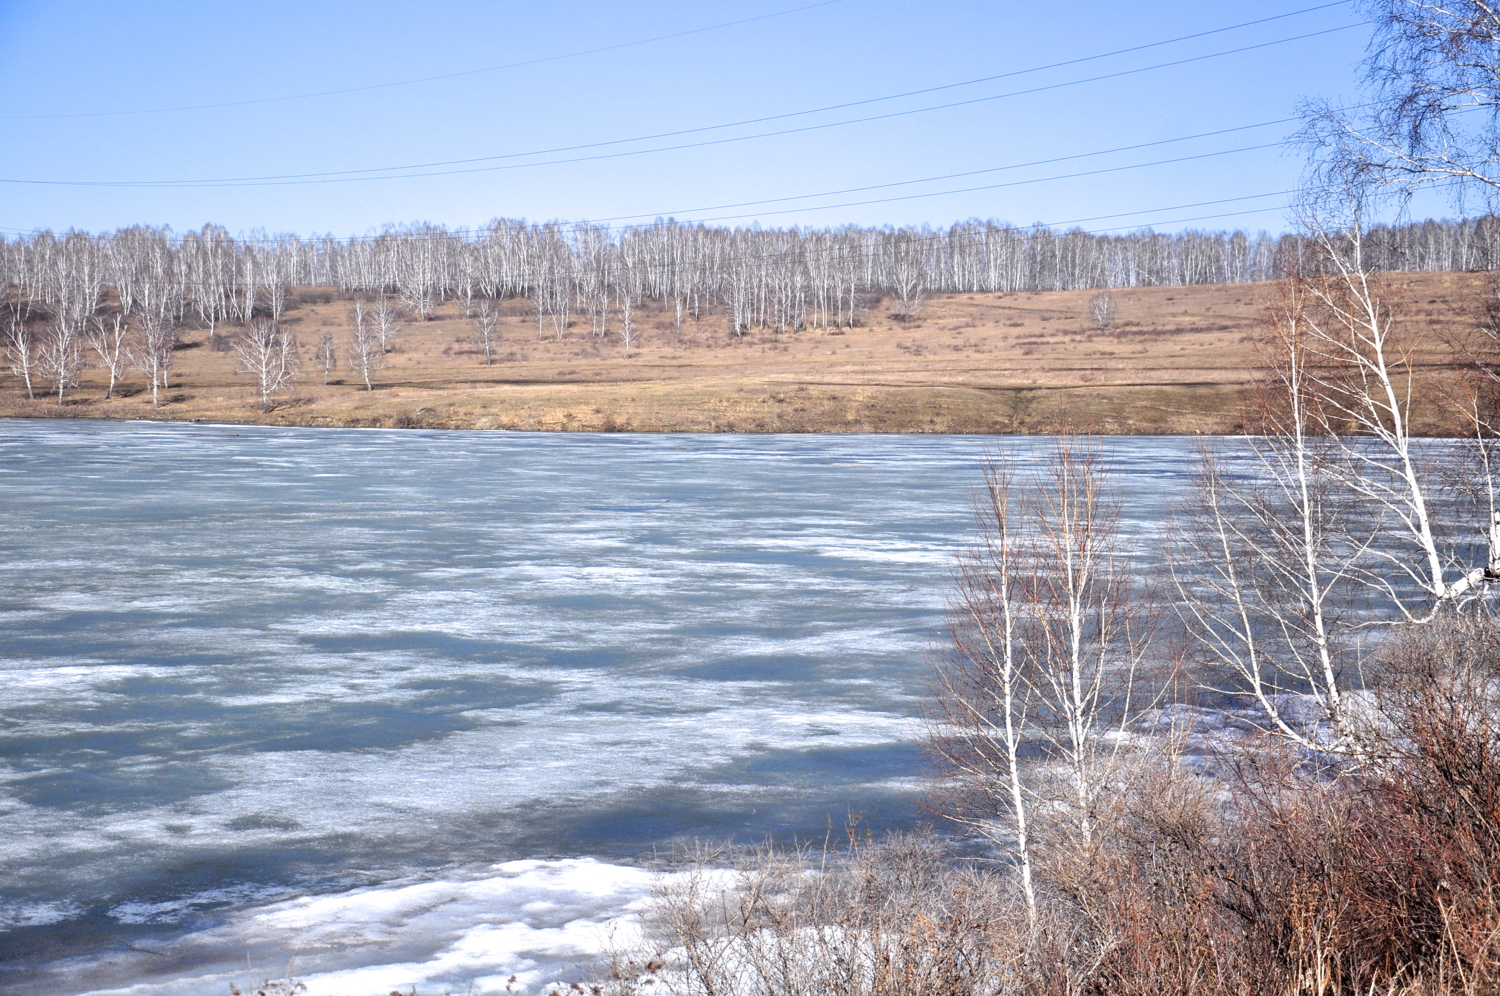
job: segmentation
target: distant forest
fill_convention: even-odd
[[[217,225],[189,233],[139,226],[104,234],[36,232],[0,241],[0,283],[10,327],[39,320],[80,328],[106,311],[175,326],[191,312],[210,330],[222,323],[246,324],[258,314],[278,322],[291,287],[322,286],[349,293],[399,297],[414,315],[426,318],[445,300],[460,299],[467,314],[481,301],[528,298],[539,328],[560,334],[584,315],[599,333],[612,309],[652,299],[699,318],[706,309],[721,310],[732,329],[850,326],[868,294],[890,296],[899,314],[909,316],[926,293],[1044,291],[1263,281],[1291,273],[1308,254],[1300,237],[1241,231],[1101,234],[971,220],[946,228],[734,229],[668,221],[625,228],[498,219],[480,229],[455,231],[427,224],[388,229],[377,235],[346,238],[253,234],[236,238]],[[1500,266],[1500,217],[1375,227],[1369,234],[1365,264],[1370,270],[1484,270]]]

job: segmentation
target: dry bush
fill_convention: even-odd
[[[1283,760],[1274,772],[1266,761],[1241,800],[1245,816],[1230,902],[1246,921],[1249,940],[1259,956],[1274,960],[1305,988],[1331,992],[1399,991],[1466,994],[1493,992],[1500,983],[1500,745],[1500,630],[1490,618],[1450,618],[1399,632],[1381,652],[1373,682],[1374,710],[1364,735],[1366,756],[1342,771]]]
[[[827,993],[854,996],[963,996],[1004,992],[1001,981],[1014,975],[1018,940],[1010,929],[1017,901],[1004,876],[987,874],[955,859],[952,848],[930,837],[896,837],[879,844],[854,842],[846,851],[699,850],[686,870],[663,879],[647,934],[655,946],[617,956],[606,991],[620,996],[647,991],[720,996],[751,994]],[[732,859],[733,871],[719,870]]]
[[[648,945],[617,955],[606,991],[617,996],[658,993],[722,996],[841,994],[848,996],[1072,996],[1084,993],[1188,994],[1241,991],[1232,983],[1245,974],[1233,925],[1221,904],[1213,842],[1220,831],[1214,796],[1178,765],[1151,763],[1118,795],[1105,832],[1086,848],[1045,850],[1038,865],[1043,903],[1031,922],[1018,879],[1009,863],[978,860],[954,841],[931,836],[897,836],[878,843],[851,838],[850,848],[839,852],[701,849],[689,857],[686,870],[662,878],[647,931]]]
[[[619,996],[657,992],[698,996],[777,996],[797,994],[985,996],[1248,996],[1494,993],[1500,988],[1500,627],[1490,618],[1449,617],[1393,633],[1372,667],[1359,754],[1327,758],[1276,740],[1256,741],[1222,760],[1223,778],[1195,773],[1168,738],[1130,755],[1112,772],[1092,838],[1057,836],[1038,846],[1034,868],[1039,911],[1029,919],[1017,871],[1009,861],[982,861],[950,839],[922,836],[851,842],[844,851],[702,850],[683,871],[663,878],[643,948],[618,957],[607,990]]]
[[[1095,846],[1087,849],[1050,850],[1039,863],[1044,894],[1048,897],[1050,932],[1064,922],[1067,945],[1051,944],[1050,964],[1071,964],[1070,979],[1047,978],[1040,992],[1062,994],[1084,991],[1123,994],[1200,994],[1245,992],[1246,965],[1241,930],[1224,908],[1222,846],[1227,834],[1223,808],[1212,785],[1187,770],[1170,747],[1159,754],[1135,758],[1130,778],[1117,783],[1118,790]],[[1048,941],[1049,927],[1044,926],[1042,941]]]

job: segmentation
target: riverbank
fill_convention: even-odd
[[[504,302],[487,361],[462,302],[448,301],[427,322],[406,318],[368,389],[346,362],[346,299],[319,287],[293,292],[284,322],[298,337],[303,375],[262,414],[259,396],[220,331],[183,329],[169,385],[155,407],[139,373],[130,372],[117,396],[106,401],[104,371],[89,368],[59,406],[54,396],[29,399],[18,377],[0,381],[0,416],[192,420],[290,425],[585,431],[736,432],[1040,433],[1081,425],[1112,434],[1230,433],[1240,429],[1251,410],[1259,361],[1255,343],[1273,287],[1245,284],[1115,290],[1116,319],[1103,329],[1089,319],[1090,292],[945,295],[931,298],[911,323],[893,317],[890,303],[873,299],[853,329],[757,330],[735,337],[718,313],[687,314],[679,328],[670,310],[648,307],[637,315],[641,336],[626,359],[617,334],[595,337],[582,317],[562,337],[539,333],[525,299]],[[1401,321],[1425,343],[1415,358],[1426,366],[1447,365],[1439,347],[1444,333],[1463,324],[1486,280],[1482,274],[1420,273],[1385,277]],[[322,336],[331,336],[339,361],[326,376],[314,353]],[[1427,431],[1445,430],[1429,413]]]

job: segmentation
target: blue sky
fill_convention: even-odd
[[[1358,100],[1357,66],[1369,37],[1353,5],[1284,0],[1247,3],[1013,3],[778,0],[500,3],[454,0],[346,3],[276,0],[245,3],[0,0],[0,119],[6,134],[0,172],[0,184],[0,229],[103,229],[135,223],[169,224],[181,231],[213,221],[236,231],[363,233],[386,223],[480,224],[493,217],[640,222],[659,215],[770,225],[936,224],[974,217],[1108,229],[1124,226],[1285,228],[1284,196],[1301,172],[1298,156],[1273,146],[1296,128],[1282,124],[1048,164],[997,169],[1288,118],[1305,95]],[[602,143],[786,114],[1022,71],[1262,19],[1276,20],[1104,58],[896,99],[665,138]],[[763,133],[907,111],[912,113],[762,138]],[[771,203],[745,203],[887,184],[900,186]],[[169,182],[154,187],[57,185],[56,181]],[[259,178],[339,172],[311,183]],[[349,171],[413,166],[398,177]],[[1057,178],[1184,157],[1186,161]],[[906,181],[986,170],[922,184]]]

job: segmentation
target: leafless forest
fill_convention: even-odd
[[[928,293],[1070,290],[1264,281],[1306,268],[1311,258],[1306,237],[1197,232],[1108,236],[967,222],[940,232],[928,229],[732,230],[666,222],[626,230],[498,220],[478,232],[451,232],[430,225],[393,229],[376,236],[346,239],[253,235],[239,239],[214,226],[186,235],[141,226],[103,235],[40,232],[0,243],[0,283],[4,290],[3,335],[11,369],[30,397],[47,391],[61,402],[86,362],[108,373],[109,393],[131,368],[147,376],[155,400],[170,381],[174,347],[186,322],[207,330],[210,341],[231,337],[267,408],[272,394],[288,385],[299,361],[296,340],[281,324],[292,288],[331,288],[360,299],[345,341],[318,344],[325,368],[339,352],[366,386],[383,361],[400,312],[421,322],[445,302],[458,302],[474,326],[489,363],[497,302],[524,298],[539,337],[615,341],[627,357],[638,336],[637,312],[646,301],[669,312],[679,333],[685,321],[721,315],[729,333],[853,327],[868,294],[889,298],[899,319],[911,321]],[[1500,220],[1487,216],[1475,220],[1372,227],[1364,233],[1366,270],[1488,270],[1500,256]]]

